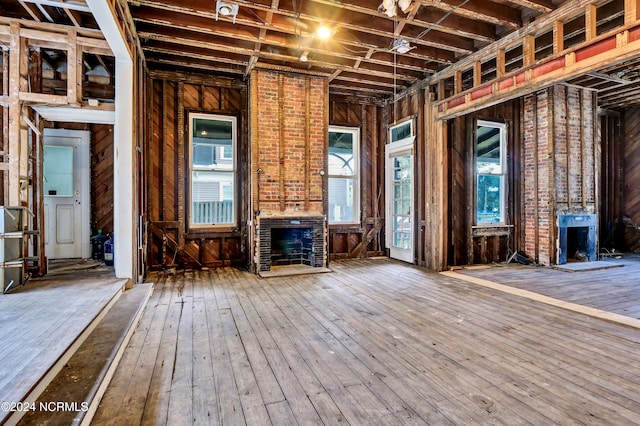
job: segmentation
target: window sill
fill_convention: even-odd
[[[494,236],[509,235],[514,225],[500,224],[487,224],[485,225],[476,225],[472,226],[472,236]]]

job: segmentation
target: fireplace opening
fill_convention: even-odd
[[[569,227],[567,230],[567,261],[588,261],[589,251],[589,227]]]
[[[313,238],[313,228],[271,228],[271,266],[292,265],[300,264],[310,266],[314,265]]]
[[[596,215],[590,214],[567,214],[558,216],[558,259],[557,264],[561,265],[567,263],[567,261],[593,261],[597,260],[596,251],[596,231],[597,219]]]

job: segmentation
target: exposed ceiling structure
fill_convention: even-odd
[[[386,98],[475,52],[503,36],[520,28],[540,15],[554,10],[570,0],[228,0],[127,0],[149,70],[209,74],[245,78],[255,67],[322,75],[329,79],[331,93]],[[3,16],[91,28],[97,26],[84,0],[0,0],[0,11]],[[637,61],[632,61],[575,79],[570,83],[598,89],[603,106],[612,108],[640,103],[640,78]],[[329,29],[328,38],[323,39],[317,31],[322,25]],[[618,11],[624,0],[613,0],[611,10]],[[619,18],[614,13],[600,17],[604,22]],[[619,90],[633,91],[632,96],[618,97]]]
[[[548,0],[432,0],[428,1],[358,0],[266,0],[217,2],[209,0],[129,0],[129,4],[149,66],[158,69],[181,69],[245,76],[255,67],[293,70],[328,76],[332,93],[365,93],[370,96],[387,96],[424,78],[497,39],[500,35],[520,28],[524,22],[540,14],[555,9],[556,5]],[[220,2],[236,6],[237,13],[224,16],[218,12]],[[320,37],[317,30],[325,25],[331,34],[327,40]]]

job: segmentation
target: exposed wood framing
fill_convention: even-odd
[[[637,21],[640,17],[640,0],[624,0],[625,17],[624,19],[625,25],[629,25]]]
[[[495,56],[500,56],[496,53],[523,40],[523,67],[513,71],[504,76],[498,75],[491,81],[462,92],[457,92],[447,98],[440,98],[437,103],[439,108],[437,119],[447,119],[464,114],[520,96],[532,91],[576,76],[595,71],[605,65],[616,64],[637,56],[640,52],[640,21],[628,19],[626,25],[617,28],[611,32],[597,36],[595,26],[596,6],[585,0],[574,1],[542,17],[533,23],[504,37],[491,45],[459,61],[454,65],[433,75],[430,81],[436,83],[444,79],[455,77],[457,87],[459,73],[467,69],[478,61],[483,62]],[[563,39],[560,35],[559,23],[574,16],[578,10],[584,10],[586,17],[585,22],[586,41],[569,49],[563,49]],[[542,61],[535,61],[535,36],[554,28],[554,54]],[[637,2],[628,2],[624,6],[631,8],[626,15],[637,16]]]
[[[181,253],[185,247],[185,234],[187,225],[186,220],[185,208],[186,204],[185,189],[187,182],[185,175],[185,139],[184,137],[186,126],[191,124],[185,122],[184,100],[184,84],[179,81],[177,92],[178,101],[177,110],[177,133],[176,137],[177,149],[177,174],[176,178],[177,190],[177,203],[178,221],[180,225],[178,229],[178,249]]]

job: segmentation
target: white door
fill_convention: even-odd
[[[413,194],[414,190],[413,175],[413,137],[406,140],[391,143],[386,146],[386,183],[387,203],[386,236],[387,246],[390,250],[390,257],[407,262],[413,263],[414,259],[413,229],[414,215],[414,205]]]
[[[59,129],[45,129],[44,136],[44,170],[43,177],[45,228],[45,254],[49,259],[64,258],[90,258],[90,213],[89,209],[90,191],[89,152],[90,132]]]

